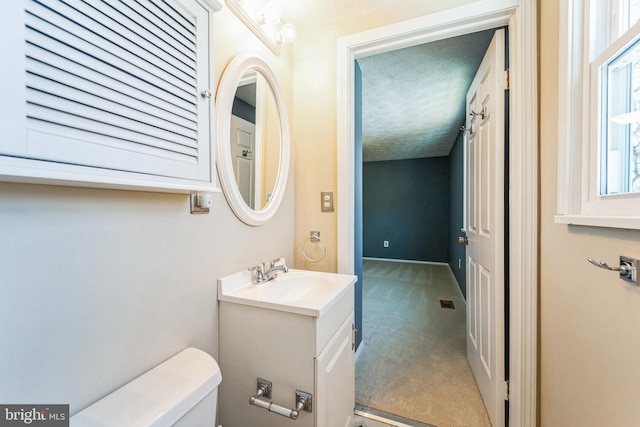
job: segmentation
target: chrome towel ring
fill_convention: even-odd
[[[326,254],[326,246],[324,242],[320,238],[320,231],[311,231],[309,236],[303,244],[301,252],[304,258],[308,261],[314,263],[320,262],[325,258]],[[309,257],[305,252],[305,248],[308,242],[316,243],[320,243],[322,246],[322,254],[319,258],[315,259]]]

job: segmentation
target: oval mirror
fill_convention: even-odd
[[[290,150],[290,139],[288,117],[282,92],[274,73],[264,61],[255,55],[242,54],[235,57],[226,68],[220,82],[216,98],[217,118],[217,164],[220,181],[227,201],[238,218],[247,224],[256,226],[266,223],[276,212],[284,194],[288,173]]]

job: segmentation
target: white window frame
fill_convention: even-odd
[[[598,89],[599,81],[595,66],[590,62],[602,48],[590,40],[590,28],[594,16],[602,16],[606,11],[599,10],[590,14],[590,0],[566,0],[561,2],[560,19],[559,82],[558,186],[557,214],[554,219],[558,223],[629,229],[640,229],[640,193],[631,193],[608,195],[599,195],[598,117]],[[622,20],[618,18],[603,31],[611,36],[617,32],[616,26]],[[630,41],[621,39],[612,44],[620,48]]]

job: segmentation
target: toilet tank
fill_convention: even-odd
[[[184,427],[211,427],[215,426],[218,385],[221,381],[221,373],[217,362],[208,354],[196,348],[188,348],[71,417],[70,427],[165,427],[169,426]]]

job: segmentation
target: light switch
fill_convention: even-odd
[[[334,194],[331,190],[327,192],[321,192],[321,212],[334,212]]]
[[[196,193],[190,193],[190,206],[191,214],[208,214],[212,205],[212,195],[209,193],[205,193],[200,192]]]

